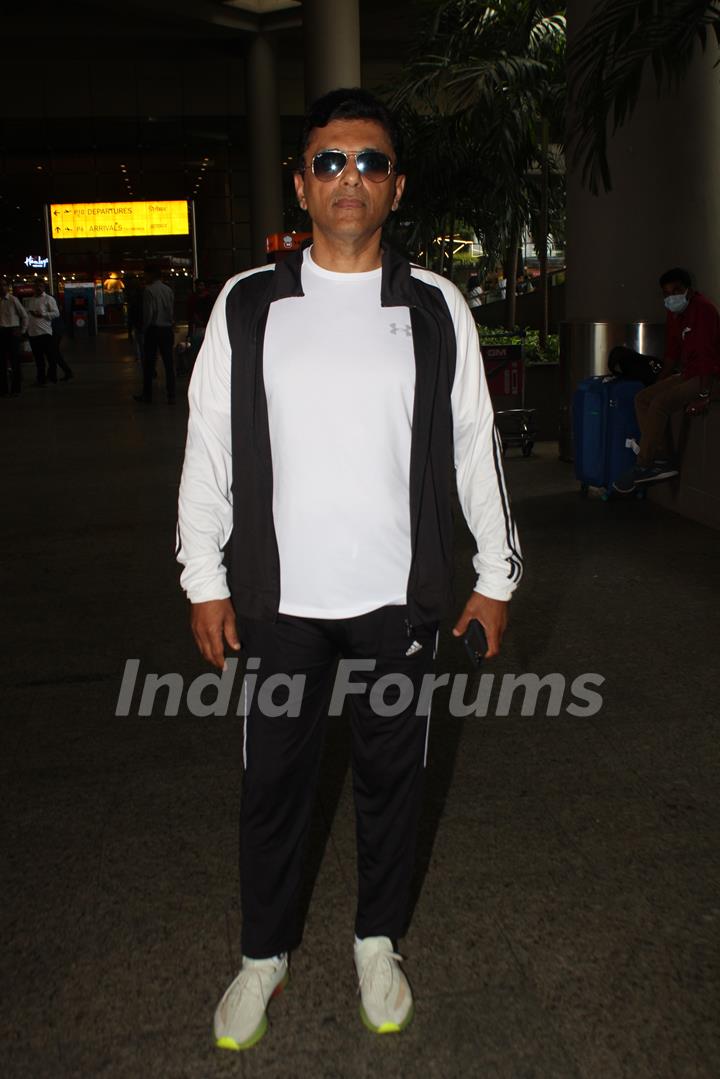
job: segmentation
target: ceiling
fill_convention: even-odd
[[[127,47],[129,39],[142,52],[156,51],[159,40],[175,49],[188,47],[203,50],[210,46],[220,50],[236,50],[260,30],[281,34],[292,44],[301,45],[302,21],[302,0],[151,0],[122,0],[122,8],[97,4],[96,0],[74,0],[72,6],[60,4],[55,0],[35,0],[32,4],[9,7],[3,11],[2,22],[3,45],[15,44],[25,54],[31,38],[34,57],[56,55],[60,48],[64,56],[82,55],[87,59],[87,49],[114,56]],[[359,0],[362,48],[378,53],[379,58],[395,57],[399,64],[421,9],[428,6],[425,0]]]

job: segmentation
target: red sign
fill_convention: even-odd
[[[524,369],[521,345],[494,345],[492,346],[482,346],[482,352],[488,386],[491,397],[508,396],[522,397]]]

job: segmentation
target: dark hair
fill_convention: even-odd
[[[659,283],[660,287],[675,283],[679,283],[688,288],[692,288],[692,278],[689,271],[680,267],[676,267],[668,270],[661,275],[659,279]]]
[[[398,126],[391,112],[379,99],[369,92],[358,87],[335,89],[322,96],[310,105],[307,113],[298,151],[301,166],[313,129],[325,127],[334,120],[373,120],[383,127],[391,143],[397,159],[401,157],[401,139]]]

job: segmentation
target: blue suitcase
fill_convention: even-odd
[[[635,396],[644,386],[643,382],[596,376],[580,382],[573,398],[573,425],[575,472],[584,494],[591,486],[605,489],[606,497],[610,492],[613,481],[635,464],[636,454],[631,443],[637,444],[640,434],[634,407]]]

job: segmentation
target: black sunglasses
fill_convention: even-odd
[[[329,182],[341,176],[348,163],[348,158],[354,158],[358,173],[364,178],[375,183],[380,183],[386,180],[396,168],[386,153],[370,149],[354,152],[335,149],[320,150],[312,157],[311,170],[316,179],[322,182]],[[304,172],[306,167],[304,163],[300,171]]]

